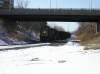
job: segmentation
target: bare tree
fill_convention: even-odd
[[[76,34],[77,38],[84,42],[87,41],[91,40],[91,38],[93,38],[97,35],[96,32],[96,24],[98,23],[94,22],[80,22],[80,24],[79,22],[80,26],[78,30],[77,29]]]
[[[16,4],[16,8],[27,8],[30,1],[31,0],[15,0]]]

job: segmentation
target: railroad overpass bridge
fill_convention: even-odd
[[[72,22],[98,22],[98,26],[97,24],[98,30],[100,27],[100,10],[95,9],[89,10],[91,9],[11,9],[13,10],[7,9],[0,9],[0,18],[5,20],[14,21],[57,21]]]
[[[90,22],[99,21],[100,19],[100,10],[96,10],[92,9],[94,10],[82,9],[15,9],[11,10],[5,9],[0,9],[0,18],[7,19],[15,20],[20,21],[63,21],[78,22],[83,22],[81,21],[85,22],[90,21]]]

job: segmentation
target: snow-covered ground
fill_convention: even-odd
[[[14,46],[0,46],[0,74],[100,74],[100,50],[83,50],[84,48],[84,46],[80,46],[77,44],[72,45],[72,43],[69,43],[61,46],[59,45],[54,46],[50,46],[48,42],[47,44],[42,44],[30,45],[26,45],[20,46],[22,45]],[[16,50],[16,47],[22,47]],[[6,49],[7,49],[8,48],[13,50],[5,50]],[[3,51],[4,48],[5,51]],[[25,48],[28,47],[30,48]]]

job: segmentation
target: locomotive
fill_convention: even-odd
[[[67,39],[71,38],[71,33],[63,31],[61,31],[48,27],[50,26],[46,26],[42,28],[41,27],[40,36],[40,41],[43,42],[55,42],[64,41],[64,39],[67,43]]]

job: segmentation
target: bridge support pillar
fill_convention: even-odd
[[[3,20],[1,18],[0,20],[0,25],[4,24],[3,23]]]
[[[98,21],[97,24],[97,33],[100,32],[100,21]]]
[[[4,19],[4,21],[3,25],[6,29],[8,32],[15,32],[17,27],[16,28],[17,24],[16,26],[16,21],[11,20],[7,19]]]

